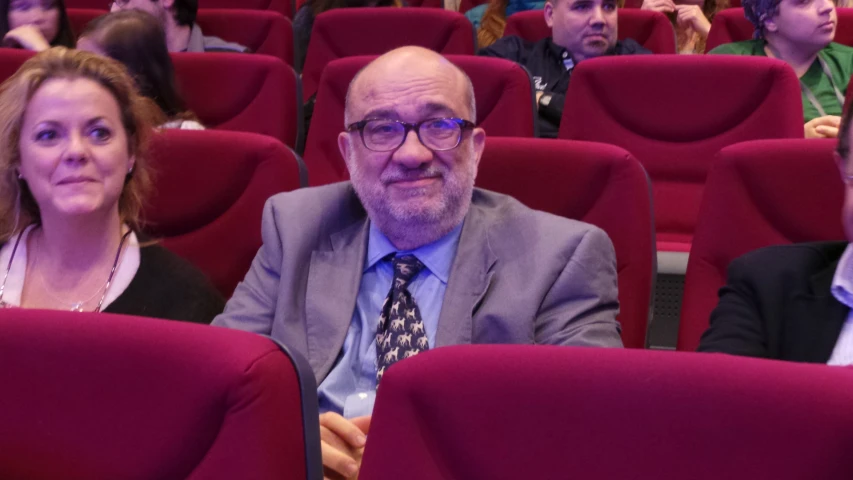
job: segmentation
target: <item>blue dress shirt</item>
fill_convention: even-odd
[[[350,418],[371,414],[375,400],[377,367],[376,334],[381,308],[390,290],[393,278],[392,262],[384,257],[398,252],[391,242],[371,223],[369,229],[367,254],[360,286],[356,301],[356,307],[340,353],[332,370],[320,384],[318,390],[320,412],[333,411]],[[419,307],[430,348],[434,347],[438,321],[449,276],[459,241],[462,224],[435,242],[410,251],[403,251],[398,254],[413,254],[427,267],[413,278],[408,287]]]

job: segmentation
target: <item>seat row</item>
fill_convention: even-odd
[[[750,250],[772,244],[845,238],[839,222],[842,188],[833,160],[834,141],[793,139],[744,142],[724,148],[708,165],[711,171],[698,217],[695,244],[689,261],[678,349],[693,350],[706,327],[729,261]],[[268,196],[306,186],[305,168],[299,156],[276,140],[257,134],[215,131],[163,131],[152,143],[156,190],[144,212],[147,232],[203,270],[227,299],[246,273],[261,243],[260,225],[263,206]],[[564,217],[581,220],[602,228],[611,237],[616,253],[623,343],[630,348],[644,348],[649,324],[652,290],[656,268],[655,219],[659,214],[645,168],[627,150],[611,145],[581,141],[488,137],[475,185],[512,196],[531,207]]]
[[[345,8],[331,10],[318,16],[314,24],[304,67],[306,98],[313,96],[323,67],[332,60],[346,56],[377,55],[403,45],[420,45],[445,54],[473,55],[476,50],[476,35],[470,22],[460,13],[436,9]],[[253,52],[275,56],[292,66],[295,58],[293,26],[290,21],[275,12],[259,10],[200,9],[196,21],[205,32],[249,47]],[[618,15],[618,39],[631,38],[656,54],[676,54],[675,34],[671,22],[663,13],[646,10],[624,9]],[[715,16],[706,45],[706,52],[722,44],[752,39],[754,27],[744,15],[742,7],[722,10]],[[551,35],[541,10],[531,10],[514,14],[507,18],[504,36],[515,35],[530,41],[537,41]],[[853,46],[853,9],[837,8],[838,25],[835,42]],[[68,8],[68,17],[74,31],[80,32],[90,20],[105,13],[104,9]]]
[[[519,345],[469,345],[440,347],[394,365],[384,376],[377,395],[359,479],[388,480],[568,478],[657,480],[661,478],[779,480],[847,478],[853,466],[847,447],[853,439],[853,377],[849,369],[711,354]],[[267,338],[238,330],[120,315],[19,309],[0,310],[3,331],[0,342],[4,394],[0,400],[0,477],[19,479],[85,478],[160,479],[319,479],[323,478],[318,417],[317,382],[307,361]]]

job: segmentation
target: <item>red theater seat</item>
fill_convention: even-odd
[[[294,148],[300,135],[302,122],[300,86],[296,72],[279,60],[265,56],[237,54],[172,53],[179,88],[190,110],[196,113],[203,124],[212,129],[241,131],[259,133],[275,137]],[[31,51],[0,49],[0,81],[4,81],[16,71],[24,61],[34,55]]]
[[[853,457],[845,447],[853,442],[853,376],[848,369],[719,355],[638,350],[505,345],[472,345],[440,347],[396,364],[382,378],[359,478],[377,480],[491,479],[786,480],[846,478],[853,469]]]
[[[593,224],[603,229],[614,244],[617,260],[620,312],[618,318],[622,326],[623,343],[628,347],[644,348],[654,274],[655,250],[650,185],[646,174],[639,162],[623,149],[613,146],[593,143],[547,139],[505,138],[489,137],[479,166],[477,186],[513,196],[531,208]]]
[[[261,220],[263,207],[267,199],[275,194],[296,189],[305,184],[305,170],[298,156],[275,139],[260,135],[236,132],[167,130],[156,136],[152,145],[152,161],[155,172],[154,190],[145,209],[146,229],[154,238],[161,239],[163,245],[193,263],[209,276],[225,298],[230,297],[237,283],[243,279],[261,245]]]
[[[288,18],[292,18],[293,8],[290,0],[201,0],[199,3],[199,12],[209,9],[231,9],[254,10],[267,10],[279,13]],[[65,0],[65,7],[71,9],[105,9],[109,7],[109,0]]]
[[[269,56],[232,53],[173,53],[172,57],[180,90],[189,108],[198,115],[204,125],[214,129],[260,133],[274,137],[292,147],[296,146],[300,134],[302,121],[300,88],[298,76],[293,69],[280,60]]]
[[[841,219],[844,187],[833,159],[835,140],[770,140],[745,142],[722,149],[709,174],[687,270],[678,342],[679,350],[696,350],[701,334],[708,328],[710,314],[717,303],[717,292],[726,282],[726,271],[730,262],[745,253],[768,245],[828,240],[845,240]]]
[[[754,27],[744,14],[743,8],[730,8],[718,12],[713,21],[708,37],[705,50],[707,52],[720,45],[728,43],[753,39]],[[837,8],[838,23],[834,41],[844,45],[853,46],[853,8]]]
[[[618,37],[621,41],[629,37],[655,53],[676,54],[675,34],[670,21],[664,14],[647,10],[631,9],[620,9],[618,13]],[[538,41],[551,35],[551,31],[545,22],[544,15],[541,10],[529,10],[511,15],[507,20],[503,36],[515,35],[532,42]]]
[[[802,107],[798,78],[787,64],[774,59],[730,56],[670,56],[640,55],[589,59],[580,63],[574,72],[567,94],[566,105],[559,133],[560,138],[586,140],[618,145],[628,150],[644,165],[652,180],[658,252],[685,252],[689,251],[708,168],[717,152],[725,146],[742,141],[765,138],[803,138]],[[681,253],[675,261],[683,274],[686,257]]]
[[[199,10],[196,21],[205,34],[219,37],[225,40],[246,46],[254,53],[274,56],[292,66],[294,61],[294,42],[291,22],[276,12],[268,11],[214,9],[216,10]],[[109,12],[98,9],[75,9],[69,8],[67,12],[73,30],[78,36],[90,21]]]
[[[473,28],[470,22],[460,13],[440,9],[422,8],[340,8],[321,13],[315,20],[306,56],[302,79],[305,99],[311,98],[317,91],[322,71],[327,64],[338,58],[361,55],[379,55],[401,46],[414,45],[423,47],[445,54],[473,54],[475,45]]]
[[[322,478],[315,381],[307,361],[260,335],[202,325],[119,315],[20,309],[0,309],[0,358],[3,392],[0,408],[0,479],[180,479],[213,480],[291,478]]]
[[[532,137],[536,134],[535,109],[532,83],[526,70],[513,62],[501,59],[456,55],[447,55],[448,59],[468,74],[474,86],[479,126],[485,129],[489,136],[507,136]],[[320,185],[348,179],[348,173],[337,144],[338,133],[344,129],[345,96],[350,81],[359,70],[375,57],[362,56],[345,58],[333,61],[323,72],[305,151],[305,158],[310,174],[311,185]]]
[[[24,62],[36,54],[31,51],[20,49],[0,48],[0,83],[6,80],[17,72],[17,71]]]

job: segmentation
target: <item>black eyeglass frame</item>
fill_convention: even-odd
[[[421,144],[433,151],[448,151],[458,147],[465,132],[476,127],[474,123],[460,118],[452,117],[436,117],[425,119],[416,123],[411,123],[398,120],[382,118],[367,118],[357,122],[352,123],[345,128],[349,132],[358,131],[363,144],[367,149],[377,152],[386,152],[393,151],[400,147],[405,141],[410,131],[414,130]],[[400,143],[393,147],[386,150],[376,150],[368,146],[364,138],[364,128],[370,121],[384,121],[393,122],[404,126],[404,131]],[[455,144],[451,147],[440,149],[433,148],[426,144],[421,137],[420,128],[423,124],[438,120],[448,120],[457,124],[460,128],[459,135]]]

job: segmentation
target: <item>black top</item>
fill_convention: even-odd
[[[539,136],[556,139],[565,103],[565,96],[573,69],[566,70],[564,59],[571,57],[571,52],[553,42],[550,37],[533,43],[516,36],[508,36],[500,39],[490,46],[480,50],[478,55],[508,59],[525,66],[533,78],[536,90],[551,95],[551,100],[547,107],[539,107]],[[604,55],[650,54],[653,53],[632,39],[618,40],[615,46]]]
[[[103,309],[104,313],[122,314],[209,324],[213,318],[224,310],[224,299],[204,274],[188,262],[159,245],[140,246],[140,262],[137,272],[126,289],[111,303]]]
[[[720,352],[738,355],[804,362],[825,363],[829,360],[850,309],[832,295],[831,286],[838,263],[847,246],[848,242],[822,242],[768,247],[751,252],[733,261],[728,268],[728,282],[720,291],[720,301],[710,317],[710,328],[703,334],[698,350],[705,352]]]

